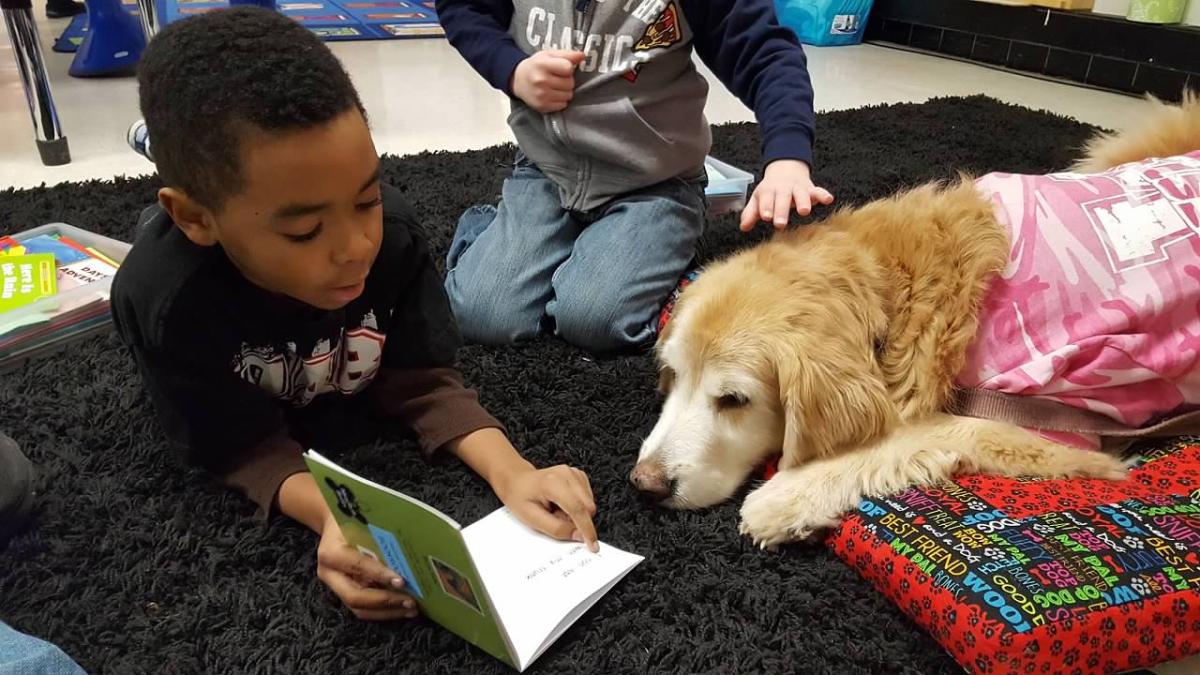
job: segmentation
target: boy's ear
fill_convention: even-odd
[[[158,193],[159,204],[172,220],[194,244],[201,246],[212,246],[218,243],[211,211],[194,200],[181,190],[171,187],[164,187]]]

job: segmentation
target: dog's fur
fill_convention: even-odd
[[[950,184],[928,184],[859,208],[839,210],[822,224],[791,231],[709,267],[682,295],[658,344],[665,403],[660,419],[642,446],[638,466],[653,465],[673,488],[663,504],[678,508],[701,508],[727,499],[765,459],[782,451],[778,475],[752,493],[742,506],[742,532],[764,547],[802,538],[833,524],[865,495],[894,493],[910,486],[943,480],[960,471],[1050,477],[1086,476],[1119,480],[1126,473],[1122,462],[1107,454],[1065,447],[1008,424],[946,414],[955,378],[976,335],[978,310],[989,284],[1010,256],[1008,236],[971,180],[965,176]],[[1151,101],[1152,113],[1143,130],[1095,138],[1077,169],[1093,172],[1153,156],[1170,156],[1200,149],[1200,101],[1190,95],[1181,107]]]

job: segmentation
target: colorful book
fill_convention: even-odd
[[[95,258],[89,257],[78,261],[66,264],[60,263],[58,274],[60,292],[65,292],[72,289],[88,285],[115,276],[117,269],[107,263]]]
[[[54,256],[49,254],[27,254],[18,256],[5,256],[0,259],[0,315],[31,304],[41,299],[54,296],[57,290],[57,282]]]
[[[65,235],[53,235],[58,241],[71,247],[89,257],[102,261],[115,268],[119,267],[119,263],[110,258],[95,248],[85,246]]]
[[[504,507],[465,528],[445,514],[420,501],[349,472],[312,450],[304,456],[347,541],[365,554],[379,560],[405,579],[406,590],[417,601],[423,614],[521,672],[644,558],[601,543],[599,553],[593,553],[580,543],[557,541],[528,529]]]
[[[118,264],[97,251],[84,246],[65,236],[45,234],[21,241],[6,237],[0,238],[0,250],[5,256],[35,254],[50,254],[57,263],[58,269],[58,292],[62,293],[115,276]]]
[[[18,240],[9,236],[0,237],[0,261],[7,261],[19,256],[36,255],[45,256],[54,272],[55,291],[49,293],[56,299],[29,306],[30,302],[22,302],[23,311],[0,312],[0,360],[7,358],[16,350],[51,342],[93,326],[107,314],[108,285],[97,282],[111,281],[117,271],[118,263],[62,234],[48,233]],[[18,309],[14,303],[11,309]]]
[[[19,242],[25,249],[27,253],[51,253],[60,265],[65,265],[86,260],[92,257],[88,253],[79,250],[51,235],[43,234]]]

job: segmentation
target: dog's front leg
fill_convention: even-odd
[[[749,495],[742,507],[741,532],[766,549],[783,543],[805,539],[836,525],[844,514],[854,509],[865,496],[893,494],[914,485],[934,483],[951,477],[965,454],[972,452],[970,439],[964,437],[954,417],[937,415],[914,425],[907,425],[869,444],[841,454],[813,461],[781,472]]]
[[[1062,446],[1043,439],[1023,429],[1002,423],[939,413],[892,431],[889,435],[854,450],[783,471],[749,495],[743,505],[741,531],[764,548],[803,539],[837,524],[843,514],[855,508],[863,497],[895,494],[913,486],[933,484],[950,478],[958,472],[980,472],[1010,476],[1123,478],[1126,470],[1118,458],[1102,453]]]
[[[862,497],[861,482],[851,472],[857,464],[848,455],[815,462],[780,472],[748,496],[742,506],[740,532],[762,548],[774,548],[780,544],[806,539],[837,524],[844,513],[856,507]]]

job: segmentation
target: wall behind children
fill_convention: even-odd
[[[1093,12],[1101,14],[1108,14],[1112,15],[1125,16],[1128,10],[1130,4],[1130,0],[1095,0]],[[1200,25],[1200,0],[1190,0],[1182,23],[1192,25]]]

